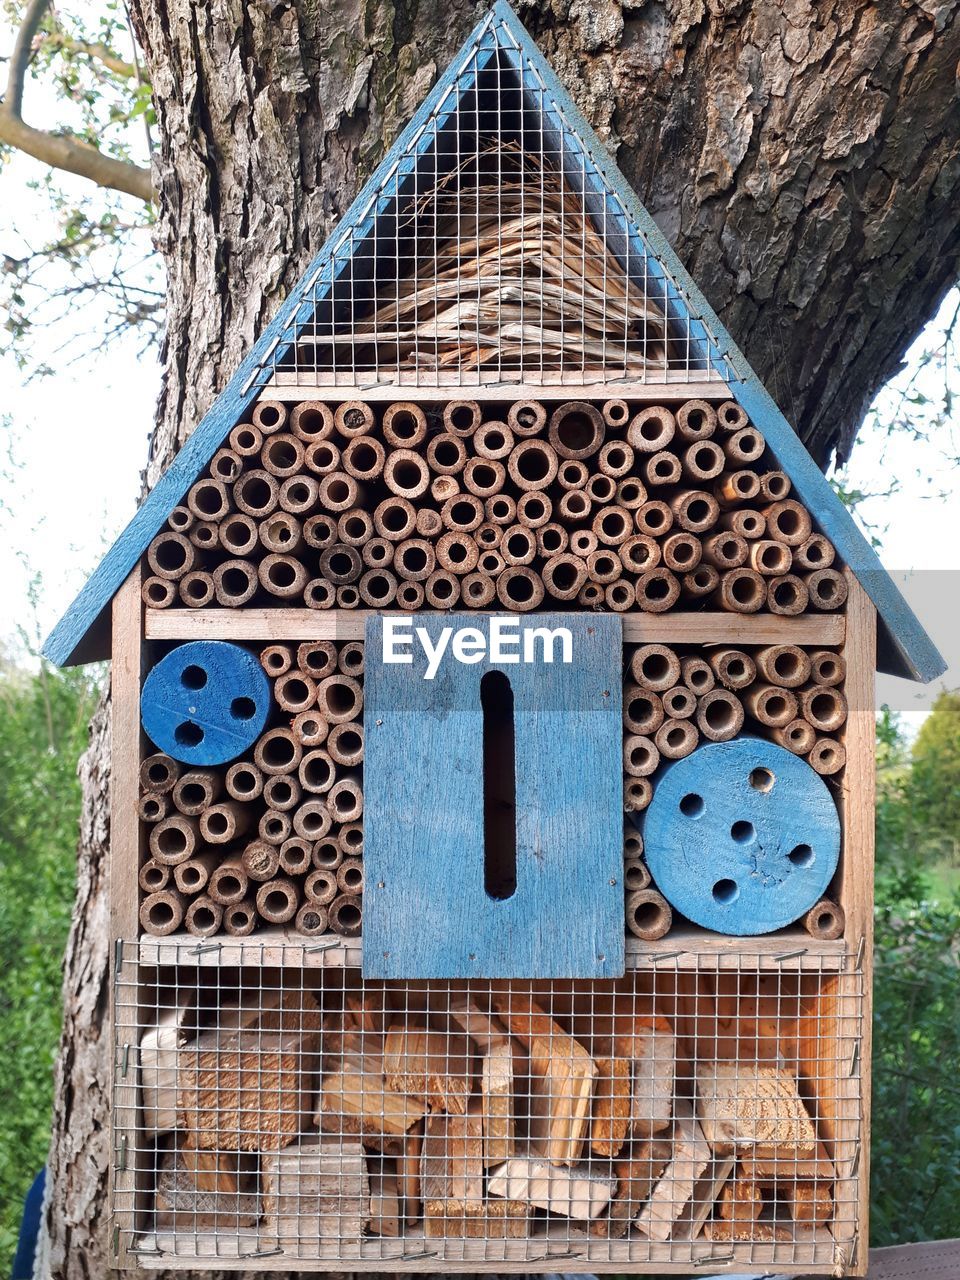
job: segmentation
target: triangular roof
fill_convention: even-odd
[[[395,269],[407,230],[400,214],[401,198],[416,207],[426,177],[436,184],[459,163],[465,122],[473,121],[479,146],[481,118],[486,131],[539,139],[542,159],[548,155],[589,223],[623,273],[662,314],[668,345],[681,355],[653,381],[674,382],[681,396],[691,381],[714,381],[739,402],[762,433],[797,493],[873,601],[879,613],[878,665],[881,670],[927,682],[946,670],[942,658],[851,517],[547,63],[507,3],[499,0],[469,37],[264,332],[47,639],[43,654],[58,666],[104,658],[109,652],[108,604],[142,554],[230,432],[270,383],[296,379],[299,344],[309,343],[311,351],[368,316],[385,264]],[[470,374],[417,368],[412,375],[378,372],[376,362],[357,369],[353,348],[339,367],[335,341],[317,387],[370,382],[458,387],[470,388]],[[574,388],[586,381],[602,384],[610,395],[629,374],[623,363],[606,358],[588,375],[542,375]],[[499,363],[491,376],[504,385],[520,380]],[[498,98],[491,117],[489,74],[496,68]]]

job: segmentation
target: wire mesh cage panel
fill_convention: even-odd
[[[489,1262],[504,1270],[609,1270],[735,1262],[744,1268],[799,1267],[827,1272],[850,1265],[856,1246],[861,1100],[859,1061],[863,984],[858,967],[829,972],[808,955],[801,970],[747,955],[669,957],[618,981],[364,983],[349,954],[321,953],[305,968],[301,947],[274,968],[204,963],[203,946],[163,944],[174,965],[141,966],[136,943],[121,946],[115,984],[114,1211],[119,1241],[143,1264],[160,1267],[202,1258],[238,1267],[441,1269]]]
[[[440,101],[396,157],[362,208],[352,210],[308,284],[302,303],[257,376],[258,383],[355,386],[386,380],[427,386],[529,381],[555,383],[624,379],[653,382],[724,379],[727,368],[707,328],[663,269],[620,195],[608,185],[576,128],[506,26],[493,18],[466,54]]]

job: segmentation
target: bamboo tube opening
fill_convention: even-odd
[[[150,833],[149,844],[151,853],[156,860],[168,865],[175,865],[179,862],[184,861],[194,852],[197,842],[195,825],[191,819],[174,815],[168,817],[154,827]]]
[[[802,581],[794,575],[787,574],[780,577],[772,578],[767,591],[767,605],[771,612],[787,616],[796,616],[805,610],[809,601],[808,590]]]
[[[629,472],[634,463],[635,456],[632,448],[624,442],[619,440],[612,440],[604,444],[599,455],[598,465],[603,473],[616,479],[623,477]]]
[[[257,798],[262,794],[264,783],[263,774],[254,766],[245,762],[239,762],[230,766],[226,774],[225,785],[228,794],[235,799],[242,801],[251,801]]]
[[[436,557],[443,569],[462,576],[474,569],[479,557],[479,549],[474,537],[453,530],[442,536],[436,546]]]
[[[703,552],[700,541],[693,535],[688,533],[678,533],[667,538],[664,544],[662,553],[665,566],[676,572],[689,572],[700,562]]]
[[[462,439],[448,433],[434,436],[427,449],[427,460],[432,470],[439,475],[454,475],[463,470],[468,458],[467,450]]]
[[[527,611],[537,608],[544,598],[544,586],[539,576],[528,568],[520,566],[512,566],[504,569],[496,583],[498,599],[507,608],[514,608],[520,611]]]
[[[346,723],[341,725],[334,726],[329,735],[328,744],[328,751],[335,762],[347,766],[359,765],[362,761],[364,752],[364,739],[362,726],[355,723]]]
[[[801,695],[801,705],[803,716],[820,732],[832,732],[840,728],[846,720],[847,716],[846,700],[840,689],[814,687],[804,691]]]
[[[582,460],[595,454],[603,446],[606,428],[603,417],[595,407],[585,402],[571,401],[556,408],[550,418],[548,430],[548,441],[559,456],[577,460]]]
[[[584,559],[597,550],[598,542],[596,535],[590,530],[581,529],[573,532],[570,536],[570,551]]]
[[[551,523],[539,527],[537,533],[537,544],[539,552],[548,558],[565,550],[569,542],[569,536],[564,528],[558,524]]]
[[[847,587],[845,579],[838,571],[831,569],[823,569],[807,575],[804,582],[810,603],[814,608],[823,611],[835,610],[845,602],[847,595]]]
[[[619,557],[614,551],[603,549],[591,554],[587,562],[587,571],[591,580],[604,585],[614,582],[622,575],[623,567]]]
[[[604,590],[602,585],[594,582],[586,582],[581,589],[577,597],[577,601],[582,607],[590,609],[598,608],[603,600],[604,596]]]
[[[214,522],[205,521],[196,524],[188,536],[193,545],[200,550],[210,550],[216,547],[219,539],[219,525]]]
[[[239,903],[225,908],[223,919],[223,926],[227,933],[233,936],[244,936],[249,934],[253,931],[256,921],[256,915],[252,907],[246,903]]]
[[[193,485],[188,493],[187,502],[190,509],[198,520],[219,521],[230,511],[230,502],[226,487],[222,482],[212,479],[202,479]]]
[[[569,490],[579,489],[586,485],[590,474],[588,469],[584,463],[569,459],[561,462],[558,468],[558,480],[562,488]]]
[[[845,916],[841,907],[827,899],[822,899],[804,916],[804,927],[812,937],[823,940],[835,940],[843,936],[845,925]]]
[[[742,689],[750,685],[756,678],[756,663],[747,654],[739,650],[730,650],[717,651],[709,656],[709,662],[721,684],[732,690]]]
[[[363,849],[363,827],[360,822],[344,824],[341,828],[339,836],[340,843],[345,852],[351,856],[360,856]]]
[[[261,542],[270,553],[291,553],[297,550],[301,542],[301,524],[289,513],[280,511],[271,515],[261,524],[259,534]]]
[[[335,601],[335,587],[324,579],[312,579],[304,589],[304,602],[307,607],[314,609],[330,609],[334,607]]]
[[[305,896],[315,905],[324,906],[331,902],[337,897],[338,887],[334,872],[336,868],[328,869],[321,867],[308,875],[304,885]]]
[[[211,476],[225,484],[230,484],[237,478],[242,469],[242,458],[232,450],[227,448],[222,448],[214,456],[210,465]]]
[[[546,488],[555,478],[558,468],[558,459],[553,449],[544,441],[536,439],[523,440],[515,447],[508,460],[508,467],[511,478],[518,487],[525,490],[534,490]]]
[[[680,675],[680,664],[678,658],[671,648],[657,644],[648,644],[637,649],[630,660],[630,668],[634,681],[641,687],[658,692],[665,691],[678,682]]]
[[[299,903],[299,897],[295,885],[284,877],[278,877],[260,886],[256,894],[256,904],[258,912],[264,920],[276,924],[286,923],[295,916]]]
[[[303,530],[304,539],[311,548],[320,550],[324,549],[336,541],[337,535],[336,522],[328,515],[316,515],[311,517],[304,523]]]
[[[171,580],[153,576],[146,579],[141,590],[141,595],[144,603],[153,608],[167,608],[173,603],[177,595],[175,583]]]
[[[700,598],[708,596],[714,593],[719,585],[720,577],[718,570],[712,565],[701,565],[683,576],[683,591],[692,598]]]
[[[501,463],[481,458],[472,458],[466,465],[463,472],[463,483],[468,491],[481,498],[492,497],[502,489],[505,479],[505,469]]]
[[[811,750],[815,742],[815,731],[809,723],[802,719],[794,719],[785,725],[774,729],[773,736],[777,743],[795,754],[804,755]]]
[[[505,494],[501,494],[487,500],[484,507],[485,515],[489,521],[498,525],[504,525],[512,523],[516,516],[516,504],[513,498]]]
[[[449,499],[443,505],[441,516],[445,526],[466,533],[472,532],[484,521],[484,505],[476,495],[460,494]]]
[[[189,816],[195,816],[215,802],[219,789],[219,778],[213,771],[193,770],[181,775],[173,790],[174,803],[181,812]]]
[[[844,767],[846,760],[845,747],[831,738],[818,738],[808,753],[808,761],[816,772],[824,776],[829,776],[834,774]]]
[[[297,834],[315,841],[321,839],[327,835],[332,825],[332,820],[324,801],[317,799],[303,802],[294,813],[293,828]],[[289,834],[289,829],[283,839]]]
[[[522,436],[534,435],[542,429],[547,420],[547,413],[545,407],[537,401],[529,400],[522,400],[513,403],[508,411],[508,425],[515,434]]]
[[[321,402],[308,401],[297,405],[290,414],[290,429],[298,439],[308,442],[324,438],[332,433],[334,426],[334,416],[328,407]]]
[[[714,687],[715,683],[714,673],[708,662],[698,657],[690,656],[681,659],[680,666],[683,683],[694,692],[698,697],[710,692]]]
[[[313,843],[312,852],[312,863],[315,868],[325,871],[335,871],[343,861],[343,852],[339,840],[331,836]],[[335,893],[335,887],[327,901],[331,900]]]
[[[628,442],[637,452],[654,453],[664,450],[673,438],[675,431],[675,420],[671,412],[662,406],[649,406],[638,413],[629,424],[627,435]]]
[[[377,535],[368,539],[361,549],[361,556],[365,564],[372,568],[387,568],[393,563],[394,553],[394,547],[389,541]]]
[[[288,410],[282,402],[262,400],[255,405],[252,416],[255,425],[266,434],[280,430],[287,420]]]
[[[625,568],[632,573],[639,574],[655,567],[659,562],[661,555],[660,545],[650,536],[640,534],[627,539],[618,549],[618,553]]]
[[[676,416],[677,433],[683,441],[690,442],[706,439],[713,435],[717,426],[717,413],[709,402],[701,400],[692,400],[684,403],[678,410]]]
[[[304,455],[303,444],[293,435],[284,433],[272,436],[265,443],[261,451],[262,462],[265,469],[273,475],[282,478],[287,478],[296,472],[302,466]]]
[[[635,523],[639,532],[653,537],[666,534],[673,525],[673,514],[667,504],[656,500],[650,500],[635,512]]]
[[[724,447],[724,452],[733,462],[741,464],[754,462],[760,458],[765,448],[765,441],[761,433],[752,427],[745,427],[732,434],[727,440]]]
[[[343,513],[337,523],[338,539],[346,545],[362,548],[371,537],[373,533],[373,523],[371,515],[360,507]]]
[[[254,759],[258,769],[267,774],[278,774],[290,771],[298,765],[301,757],[301,749],[290,730],[283,728],[276,728],[261,736],[254,748]]]
[[[320,558],[320,569],[325,578],[335,585],[349,584],[355,581],[361,576],[363,568],[361,556],[356,548],[338,542],[322,552]]]
[[[621,427],[629,420],[629,408],[626,401],[617,398],[609,400],[603,405],[602,412],[605,422],[612,427]]]
[[[491,604],[496,595],[495,585],[492,577],[482,572],[476,572],[467,575],[463,580],[462,587],[462,596],[467,605],[472,608],[484,608]]]
[[[652,785],[648,778],[630,778],[624,788],[624,805],[626,810],[630,812],[640,812],[649,806],[652,796]]]
[[[427,602],[431,607],[439,609],[452,608],[458,601],[460,594],[460,587],[457,578],[445,570],[436,570],[426,581],[424,585],[424,595]]]
[[[250,424],[238,424],[229,435],[229,447],[241,457],[249,457],[257,455],[262,447],[263,435],[257,428]]]
[[[424,539],[414,538],[399,543],[394,553],[394,565],[398,574],[405,579],[412,581],[423,581],[433,572],[435,565],[435,552],[433,546]]]
[[[397,590],[397,579],[388,571],[371,569],[362,576],[359,585],[360,597],[365,604],[372,608],[385,608],[394,600]]]
[[[725,432],[733,432],[745,427],[748,421],[746,413],[736,401],[727,401],[720,405],[717,410],[718,423]]]
[[[521,525],[515,525],[505,531],[500,546],[500,551],[506,564],[513,565],[521,565],[528,564],[535,558],[537,547],[535,535],[527,528]]]
[[[542,568],[542,578],[544,586],[556,598],[562,600],[571,600],[578,594],[586,579],[586,566],[580,558],[570,553],[564,552],[551,557]]]
[[[773,504],[764,511],[767,523],[767,532],[770,537],[792,547],[801,546],[811,535],[811,517],[801,503],[788,499]]]
[[[318,685],[317,700],[320,709],[330,723],[338,723],[357,718],[362,708],[363,703],[361,686],[352,678],[341,674],[328,677]]]
[[[231,514],[221,523],[219,534],[221,545],[232,557],[245,557],[251,555],[258,543],[258,526],[251,517],[241,514]]]
[[[647,612],[663,612],[671,608],[679,597],[680,585],[674,574],[667,569],[658,567],[650,570],[642,574],[636,585],[636,599],[640,608]]]
[[[690,446],[683,455],[683,469],[692,479],[702,481],[712,479],[720,475],[725,465],[725,456],[723,450],[711,441],[701,441]]]
[[[783,575],[789,572],[793,558],[789,548],[781,542],[770,540],[761,540],[753,543],[750,549],[750,563],[752,568],[765,575],[778,576]]]
[[[384,438],[395,449],[413,449],[426,439],[427,431],[426,416],[418,406],[408,402],[401,402],[389,406],[383,414],[382,427]]]
[[[672,910],[664,897],[655,890],[649,888],[630,893],[626,900],[625,910],[627,927],[633,935],[645,941],[654,941],[666,936],[672,924]]]
[[[478,403],[474,401],[454,401],[446,405],[443,410],[443,421],[445,429],[450,433],[461,436],[467,436],[472,435],[482,420],[482,412]]]
[[[140,870],[138,879],[141,887],[148,895],[164,888],[169,883],[170,875],[169,868],[151,859]]]
[[[159,821],[166,817],[169,810],[169,798],[152,792],[147,792],[139,797],[137,808],[138,815],[142,821],[151,824]]]
[[[732,738],[741,730],[744,720],[744,712],[740,701],[730,691],[715,689],[700,699],[697,711],[697,725],[704,737],[712,741],[726,741]]]
[[[795,562],[799,568],[807,570],[816,570],[828,568],[833,564],[835,557],[835,550],[827,538],[819,534],[812,535],[796,549],[794,555]]]
[[[373,429],[375,422],[373,410],[369,405],[359,401],[348,401],[338,406],[334,416],[334,423],[336,428],[342,435],[353,438],[367,434]]]
[[[180,533],[164,532],[153,539],[148,550],[148,562],[155,575],[165,579],[178,579],[192,569],[196,555],[195,549],[187,537]]]
[[[781,471],[769,471],[760,478],[760,488],[764,498],[772,502],[781,501],[787,497],[791,490],[791,483],[787,475]]]
[[[720,581],[721,603],[722,607],[729,610],[746,613],[758,611],[762,606],[766,597],[766,590],[763,578],[753,570],[738,567],[723,574]]]
[[[313,936],[324,933],[328,926],[328,913],[314,903],[304,903],[297,912],[295,922],[295,929],[299,932],[308,936]]]
[[[305,755],[299,764],[298,775],[300,782],[305,790],[314,794],[323,794],[332,787],[336,778],[336,768],[333,760],[327,751],[322,749],[314,749]]]
[[[360,899],[347,895],[340,895],[331,905],[329,909],[329,924],[331,929],[342,936],[349,937],[359,936],[362,925],[362,909]]]
[[[474,434],[473,447],[475,452],[478,456],[495,460],[501,460],[507,458],[514,447],[515,441],[512,431],[504,422],[493,421],[481,425]]]
[[[636,603],[636,590],[632,583],[622,580],[606,585],[604,592],[604,600],[608,608],[617,612],[623,612],[632,608]]]
[[[591,501],[584,491],[573,490],[565,492],[560,501],[558,511],[561,519],[569,523],[575,523],[588,517],[591,510]]]
[[[284,812],[294,808],[301,798],[301,790],[297,780],[290,775],[283,774],[272,776],[266,780],[263,790],[264,801],[270,808]]]
[[[171,933],[180,925],[183,919],[183,901],[177,890],[165,889],[149,895],[141,905],[139,915],[142,927],[151,934],[161,936]]]
[[[614,546],[620,545],[631,536],[632,530],[629,514],[624,510],[615,506],[609,506],[598,512],[593,521],[592,527],[599,540],[607,545]]]
[[[316,713],[309,711],[298,714],[293,721],[292,730],[296,739],[303,747],[308,748],[318,746],[327,739],[329,728],[328,724]]]
[[[681,684],[663,693],[662,699],[665,716],[670,719],[688,719],[695,714],[697,707],[697,699],[692,690]]]
[[[255,518],[263,518],[275,509],[279,500],[279,487],[273,476],[262,470],[253,470],[243,473],[234,486],[233,493],[236,504],[242,512]]]
[[[678,524],[686,531],[699,534],[705,532],[715,524],[719,516],[719,505],[713,496],[701,490],[692,490],[675,497],[672,502],[672,513]]]
[[[355,820],[361,816],[363,811],[363,795],[362,790],[357,780],[347,777],[337,781],[329,793],[327,799],[327,806],[336,821],[347,822]]]
[[[651,878],[650,873],[645,864],[637,857],[624,864],[624,887],[627,892],[635,892],[647,888],[651,885]]]
[[[304,874],[311,868],[312,849],[313,843],[299,837],[294,837],[284,842],[280,849],[279,858],[279,864],[286,873],[290,875]]]
[[[721,533],[708,538],[704,544],[703,559],[722,570],[733,569],[743,565],[747,558],[748,548],[745,539],[733,533]]]
[[[363,863],[358,859],[350,859],[343,862],[337,871],[337,885],[342,893],[357,895],[362,893],[364,885]]]
[[[591,501],[599,505],[611,502],[616,494],[616,484],[612,477],[601,473],[591,476],[586,486],[586,491]]]
[[[342,455],[340,450],[332,441],[324,440],[309,444],[304,453],[304,465],[309,471],[318,476],[325,477],[335,472],[342,463]]]
[[[281,811],[268,809],[261,817],[258,827],[258,832],[261,839],[267,843],[279,846],[290,834],[292,822],[289,816]],[[303,809],[303,805],[294,813],[294,818],[298,818]]]
[[[624,739],[623,750],[624,773],[634,777],[646,777],[653,773],[659,764],[659,752],[650,736],[631,734]]]
[[[201,572],[192,572],[182,579],[179,586],[179,591],[182,602],[189,607],[198,608],[205,606],[214,597],[214,588],[212,575]]]
[[[530,528],[536,529],[547,523],[551,518],[553,511],[552,502],[545,493],[528,491],[522,494],[517,501],[516,511],[518,520]]]
[[[193,935],[202,937],[214,935],[221,927],[223,914],[221,907],[205,896],[196,899],[188,906],[185,917],[185,924],[188,931]]]
[[[291,556],[271,554],[261,561],[258,570],[258,577],[261,584],[268,591],[282,598],[292,598],[302,593],[307,582],[307,572],[303,564]]]
[[[834,686],[842,683],[846,673],[846,663],[840,655],[829,651],[818,651],[810,655],[811,678],[815,684],[826,686]]]
[[[371,481],[377,478],[382,472],[385,460],[385,452],[381,443],[373,437],[359,437],[350,441],[342,454],[341,463],[346,473],[359,480]]]
[[[656,731],[663,722],[664,714],[662,703],[657,693],[637,686],[627,685],[624,690],[623,723],[630,733],[635,735],[646,736]]]
[[[692,753],[698,743],[698,731],[690,720],[666,720],[656,732],[655,743],[662,756],[669,759],[681,759]]]
[[[320,500],[330,513],[339,514],[357,505],[363,499],[360,487],[355,478],[342,471],[334,471],[324,476],[320,483]],[[391,456],[396,460],[395,467],[405,471],[409,461],[397,453]],[[426,465],[422,459],[418,459],[424,478],[427,474]],[[427,487],[425,483],[420,492]],[[388,487],[392,487],[387,480]]]
[[[338,667],[342,674],[358,677],[363,674],[365,663],[365,652],[363,643],[358,641],[351,641],[341,647],[337,660]]]
[[[627,477],[619,482],[615,496],[618,504],[629,510],[638,510],[647,499],[647,491],[640,481],[633,477]]]
[[[422,607],[425,594],[421,583],[408,581],[399,584],[396,599],[400,608],[412,611]]]

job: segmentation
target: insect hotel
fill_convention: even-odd
[[[46,654],[60,665],[112,657],[113,1242],[117,1265],[164,1269],[591,1272],[803,1269],[805,1273],[864,1275],[867,1239],[875,669],[929,681],[943,663],[868,545],[509,8],[501,2],[483,19],[49,640]]]

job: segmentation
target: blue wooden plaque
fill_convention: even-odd
[[[370,618],[366,624],[364,811],[365,863],[363,973],[367,978],[610,978],[624,974],[622,855],[622,630],[619,616],[565,614],[510,615],[452,614]]]

